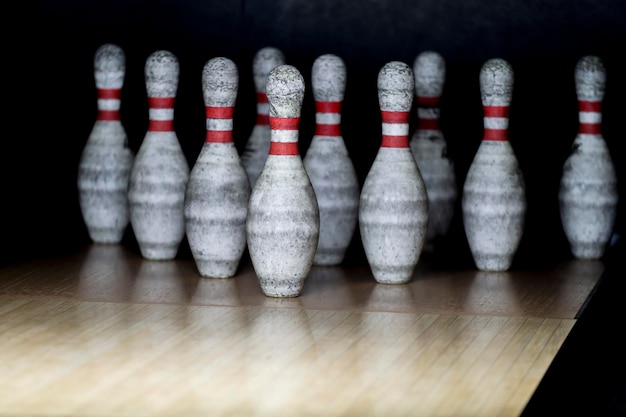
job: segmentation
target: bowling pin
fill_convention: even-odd
[[[218,57],[209,60],[204,67],[202,75],[202,83],[206,114],[206,137],[196,161],[191,170],[186,190],[184,213],[187,239],[200,276],[215,278],[227,278],[235,275],[246,244],[245,222],[247,214],[247,206],[250,193],[250,184],[239,155],[233,141],[233,116],[239,79],[237,67],[229,58]]]
[[[580,259],[598,259],[603,256],[612,234],[615,221],[618,199],[617,180],[613,162],[601,130],[601,106],[605,91],[606,73],[603,63],[597,56],[584,56],[578,62],[575,69],[575,85],[579,108],[579,130],[572,145],[571,151],[564,164],[560,185],[559,197],[560,213],[563,229],[568,240],[573,257]]]
[[[149,107],[149,122],[148,129],[137,153],[131,172],[129,188],[130,214],[130,221],[142,255],[145,259],[156,260],[169,260],[175,258],[185,232],[184,207],[185,192],[189,174],[189,167],[174,129],[174,104],[179,78],[179,65],[177,57],[169,51],[160,50],[151,54],[147,59],[145,65],[145,78]]]
[[[279,49],[272,47],[266,47],[259,50],[255,55],[253,61],[253,74],[256,93],[256,100],[257,118],[241,156],[242,162],[246,170],[251,186],[253,188],[269,153],[270,139],[269,112],[269,106],[266,93],[266,83],[267,77],[270,71],[277,66],[285,63],[285,58],[283,53]]]
[[[466,236],[476,266],[479,270],[490,271],[504,271],[510,268],[523,233],[526,208],[525,183],[511,144],[508,139],[509,109],[512,98],[514,75],[511,65],[503,59],[493,58],[484,63],[480,72],[480,87],[484,118],[484,134],[467,174],[463,188],[462,203],[463,222]]]
[[[336,55],[328,54],[319,57],[315,60],[312,69],[312,87],[316,110],[316,127],[314,135],[303,161],[317,197],[320,214],[320,234],[314,265],[338,265],[343,261],[357,224],[359,199],[359,184],[355,169],[347,151],[340,129],[342,101],[344,97],[346,78],[346,69],[343,60]]]
[[[401,284],[410,281],[421,254],[425,241],[428,225],[428,214],[429,206],[425,184],[409,145],[409,118],[414,92],[414,75],[410,66],[403,62],[393,61],[384,65],[378,75],[378,96],[382,119],[382,142],[364,182],[360,197],[359,224],[363,247],[375,280],[379,283],[390,284]]]
[[[300,117],[305,87],[304,79],[295,67],[284,64],[276,67],[270,72],[267,79],[271,140],[268,157],[250,196],[246,229],[249,254],[263,293],[271,297],[295,297],[300,294],[312,265],[318,244],[320,223],[319,210],[316,195],[299,153],[298,146]]]
[[[97,49],[94,60],[94,71],[97,94],[97,117],[80,158],[78,173],[78,187],[81,212],[91,240],[96,243],[119,243],[122,239],[129,222],[129,206],[127,193],[130,170],[133,162],[133,154],[128,145],[128,138],[120,117],[121,92],[125,74],[125,54],[119,46],[112,44],[104,44]]]
[[[419,54],[414,61],[413,69],[415,78],[415,90],[417,106],[418,125],[410,140],[410,146],[425,184],[429,201],[429,224],[425,246],[425,250],[433,251],[433,241],[438,237],[442,237],[447,234],[453,215],[458,193],[453,161],[449,157],[447,153],[447,143],[439,125],[440,110],[439,105],[445,80],[446,70],[444,58],[436,52],[426,51]]]

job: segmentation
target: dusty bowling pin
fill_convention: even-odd
[[[279,49],[272,47],[266,47],[259,50],[255,55],[253,61],[253,73],[256,96],[256,102],[257,118],[241,156],[242,162],[246,170],[251,186],[254,186],[268,156],[270,143],[269,108],[266,92],[266,83],[267,77],[270,71],[277,66],[285,63],[285,58],[283,53]]]
[[[129,222],[129,206],[127,193],[130,171],[133,161],[133,154],[128,145],[128,138],[120,117],[121,93],[125,75],[125,54],[119,46],[112,44],[104,44],[97,49],[94,60],[94,71],[97,94],[97,118],[88,138],[80,159],[77,179],[81,212],[91,240],[97,243],[119,243],[122,239]]]
[[[601,106],[605,91],[606,73],[601,59],[596,56],[584,56],[578,62],[575,69],[575,85],[579,108],[579,130],[572,146],[571,151],[564,164],[559,194],[560,213],[563,229],[568,240],[572,254],[579,259],[598,259],[603,256],[612,234],[615,221],[618,199],[617,180],[613,162],[601,130]]]
[[[441,55],[433,51],[426,51],[419,54],[414,61],[413,69],[415,78],[415,90],[417,106],[418,125],[410,140],[410,146],[425,184],[429,201],[429,224],[425,249],[432,250],[434,240],[447,234],[454,212],[458,191],[453,161],[449,157],[447,151],[447,142],[439,125],[440,110],[439,106],[445,80],[446,71],[445,60]]]
[[[378,96],[382,119],[382,142],[364,182],[360,197],[359,224],[364,251],[374,277],[378,283],[391,284],[401,284],[410,281],[421,254],[425,241],[428,225],[428,201],[425,185],[409,146],[409,118],[414,92],[414,76],[411,67],[402,62],[392,61],[383,66],[378,75]]]
[[[512,98],[514,76],[512,68],[508,62],[502,59],[494,58],[484,63],[479,76],[483,113],[484,134],[467,174],[463,189],[462,202],[463,223],[467,240],[476,266],[479,270],[492,271],[509,270],[523,234],[526,209],[525,186],[523,176],[513,149],[508,139],[509,109]]]
[[[316,127],[314,135],[303,161],[316,195],[320,213],[320,235],[314,265],[337,265],[342,262],[355,230],[358,218],[359,195],[360,195],[358,179],[340,130],[341,114],[341,107],[344,96],[346,81],[346,67],[341,58],[335,55],[327,54],[319,57],[315,60],[312,69],[312,87],[316,110]]]
[[[247,239],[249,254],[263,293],[272,297],[295,297],[300,294],[312,265],[318,243],[320,222],[319,209],[314,189],[306,172],[298,147],[300,117],[305,88],[304,78],[295,67],[283,64],[273,69],[267,78],[267,94],[270,106],[271,141],[267,160],[250,197],[247,221]]]
[[[185,233],[184,207],[185,192],[189,174],[189,167],[174,129],[174,104],[179,78],[179,60],[169,51],[160,50],[153,53],[147,58],[145,66],[145,78],[149,107],[149,122],[148,129],[137,153],[131,172],[129,188],[130,214],[130,222],[143,257],[152,260],[169,260],[175,258]]]
[[[206,114],[206,137],[196,161],[191,170],[186,190],[185,205],[185,222],[187,239],[196,265],[201,276],[214,278],[227,278],[235,275],[246,245],[245,223],[247,214],[247,206],[251,188],[245,170],[233,141],[233,116],[239,81],[238,68],[229,58],[218,57],[209,60],[204,67],[202,75],[202,83]]]

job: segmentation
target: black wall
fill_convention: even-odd
[[[205,119],[200,76],[207,59],[223,55],[237,62],[241,79],[233,129],[237,147],[242,150],[256,118],[252,65],[253,54],[263,46],[276,46],[284,52],[288,63],[298,67],[308,84],[302,114],[299,149],[304,156],[314,130],[314,104],[310,88],[310,70],[316,56],[333,52],[346,60],[348,79],[342,119],[342,132],[362,184],[380,143],[380,121],[376,85],[377,72],[387,61],[398,60],[412,65],[417,54],[429,48],[442,54],[447,61],[447,77],[441,104],[441,126],[455,164],[460,188],[482,136],[482,111],[478,79],[480,67],[488,58],[501,57],[513,64],[515,76],[509,135],[525,177],[528,203],[526,228],[514,268],[571,256],[559,220],[557,195],[561,170],[579,126],[574,85],[574,66],[579,58],[589,53],[603,58],[607,71],[607,86],[603,109],[603,134],[611,150],[619,176],[621,203],[615,231],[624,230],[625,170],[620,146],[626,134],[623,116],[626,112],[626,65],[622,61],[626,38],[626,3],[620,0],[552,0],[508,1],[398,0],[376,1],[318,0],[92,1],[42,1],[5,15],[17,26],[7,35],[3,62],[6,75],[4,90],[8,92],[1,167],[3,260],[8,262],[26,257],[62,253],[89,242],[78,205],[76,178],[79,157],[96,117],[96,93],[93,76],[93,55],[101,44],[111,42],[120,45],[126,53],[127,71],[123,90],[121,116],[133,150],[138,150],[147,128],[148,112],[143,70],[146,57],[158,48],[172,51],[180,60],[181,74],[175,110],[175,128],[191,167],[204,141]],[[460,217],[460,204],[449,235],[436,249],[440,259],[450,265],[472,265]],[[347,263],[365,263],[358,232],[348,253]],[[133,248],[134,240],[129,231],[124,243]],[[411,133],[416,126],[417,116],[412,112]],[[184,244],[179,256],[190,256]]]

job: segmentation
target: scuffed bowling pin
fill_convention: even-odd
[[[595,56],[585,56],[578,61],[575,71],[575,80],[576,92],[579,105],[579,131],[573,143],[571,151],[564,164],[559,193],[560,212],[563,229],[568,240],[572,254],[579,259],[598,259],[603,256],[612,234],[615,221],[618,199],[617,180],[613,162],[601,130],[601,106],[605,91],[606,73],[601,59]]]
[[[414,76],[411,67],[402,62],[392,61],[383,66],[378,75],[378,94],[382,120],[382,142],[364,183],[360,196],[359,223],[363,247],[375,280],[379,283],[390,284],[401,284],[410,281],[421,254],[425,241],[428,225],[428,201],[425,185],[409,146],[409,118],[414,92]]]
[[[312,265],[318,242],[320,222],[319,209],[314,189],[307,174],[298,150],[299,124],[305,86],[303,77],[295,67],[288,65],[281,65],[271,70],[267,80],[267,94],[270,105],[271,142],[266,163],[252,191],[248,207],[247,230],[248,250],[263,293],[272,297],[295,297],[300,294]]]
[[[447,155],[447,143],[439,125],[440,110],[439,105],[444,86],[446,66],[443,57],[436,52],[426,51],[419,54],[414,61],[415,89],[417,105],[418,126],[410,141],[410,146],[425,184],[429,201],[429,224],[425,248],[432,250],[432,245],[435,238],[445,236],[451,223],[458,194],[457,185],[453,162]]]
[[[476,267],[481,270],[490,271],[504,271],[510,268],[523,233],[526,208],[525,187],[524,181],[518,162],[508,138],[509,108],[512,97],[514,77],[512,67],[503,59],[495,58],[487,61],[482,67],[480,73],[480,86],[484,117],[484,135],[468,171],[463,189],[462,202],[463,222],[466,236]]]
[[[142,255],[145,259],[158,260],[169,260],[175,258],[185,233],[184,207],[185,190],[189,174],[189,167],[174,129],[174,104],[179,78],[179,63],[175,55],[168,51],[161,50],[153,53],[147,58],[145,66],[145,77],[149,106],[149,125],[132,167],[129,187],[130,221]]]
[[[241,156],[242,162],[246,170],[251,186],[254,186],[268,155],[270,143],[269,106],[266,93],[266,83],[267,77],[270,71],[277,66],[285,63],[285,58],[283,53],[279,49],[272,47],[266,47],[259,50],[255,55],[253,61],[253,74],[256,93],[256,100],[257,118]]]
[[[250,188],[249,181],[233,140],[233,116],[238,87],[239,77],[236,65],[228,58],[218,57],[210,60],[205,64],[202,75],[203,92],[206,112],[206,135],[204,144],[191,171],[187,185],[185,203],[185,214],[186,236],[199,273],[204,277],[225,278],[234,276],[246,246],[246,238],[245,225]]]
[[[98,243],[119,243],[122,239],[129,222],[128,184],[130,172],[133,161],[133,154],[128,145],[128,138],[120,118],[120,99],[125,73],[125,54],[119,46],[112,44],[105,44],[97,49],[94,60],[94,71],[97,94],[97,119],[88,138],[79,162],[78,179],[79,202],[83,218],[92,241]]]
[[[342,262],[353,235],[357,223],[360,191],[356,172],[345,145],[340,129],[342,101],[344,97],[346,78],[346,70],[344,62],[338,56],[327,54],[319,57],[315,60],[312,69],[312,86],[316,109],[316,130],[303,161],[316,195],[320,213],[320,237],[314,261],[314,265],[337,265]]]

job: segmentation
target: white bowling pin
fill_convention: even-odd
[[[266,47],[259,50],[255,55],[253,61],[253,73],[256,96],[256,103],[257,115],[256,122],[249,137],[241,156],[242,162],[246,170],[251,186],[254,186],[268,155],[270,143],[269,106],[266,93],[266,83],[267,77],[270,71],[277,66],[285,63],[285,58],[283,53],[279,49],[272,47]]]
[[[444,58],[436,52],[426,51],[419,54],[414,61],[413,69],[415,77],[415,90],[417,106],[418,125],[410,140],[410,146],[425,184],[429,201],[429,224],[425,249],[433,250],[432,244],[435,238],[445,236],[448,231],[454,212],[458,191],[453,161],[449,157],[447,153],[447,143],[439,125],[440,110],[439,105],[445,80],[446,70]]]
[[[481,270],[490,271],[504,271],[510,268],[523,233],[526,209],[525,186],[523,176],[513,149],[508,139],[509,107],[511,103],[514,77],[511,65],[503,59],[493,58],[484,63],[480,72],[480,86],[484,117],[484,134],[470,167],[463,187],[462,204],[463,222],[466,236],[476,267]]]
[[[186,190],[185,205],[185,222],[187,239],[199,273],[204,277],[225,278],[234,276],[246,246],[245,224],[247,213],[247,206],[251,188],[245,170],[233,141],[233,116],[238,87],[239,77],[236,65],[228,58],[218,57],[209,60],[204,67],[202,75],[203,92],[206,111],[206,137],[196,161],[191,170]]]
[[[147,58],[145,66],[145,77],[149,106],[149,123],[147,132],[141,144],[132,167],[129,187],[130,221],[142,255],[145,259],[160,260],[167,260],[175,258],[185,233],[184,208],[185,191],[189,173],[189,167],[174,129],[174,104],[179,78],[179,63],[175,55],[168,51],[161,50],[153,53]]]
[[[312,69],[312,87],[316,110],[316,130],[303,161],[317,197],[320,214],[320,235],[314,265],[337,265],[342,262],[355,230],[358,218],[359,184],[355,169],[349,155],[340,130],[341,114],[341,107],[344,96],[346,80],[346,68],[342,59],[336,55],[326,54],[315,59]]]
[[[97,49],[94,60],[94,71],[97,94],[97,117],[80,158],[77,181],[81,212],[91,240],[97,243],[119,243],[122,239],[129,222],[129,207],[127,194],[130,171],[133,161],[133,154],[128,145],[128,138],[120,117],[121,92],[125,74],[125,54],[119,46],[112,44],[105,44]]]
[[[249,254],[263,293],[272,297],[294,297],[300,294],[312,265],[318,242],[320,221],[318,205],[314,189],[307,174],[298,150],[299,124],[305,86],[303,77],[295,67],[284,64],[272,69],[267,80],[267,94],[270,105],[269,114],[270,118],[271,140],[268,157],[250,197],[246,230]]]
[[[410,66],[402,62],[392,61],[383,66],[378,75],[378,96],[382,119],[382,142],[365,180],[360,196],[359,223],[363,247],[375,280],[380,283],[391,284],[401,284],[410,281],[421,254],[425,241],[428,225],[428,200],[425,185],[418,167],[409,146],[409,118],[414,92],[414,75]]]
[[[595,56],[584,56],[578,62],[575,69],[575,80],[576,92],[579,105],[579,130],[572,146],[571,151],[564,164],[560,185],[559,198],[561,221],[573,255],[579,259],[598,259],[603,256],[612,234],[615,221],[618,199],[617,180],[613,162],[601,130],[601,106],[605,91],[606,73],[601,59]]]

